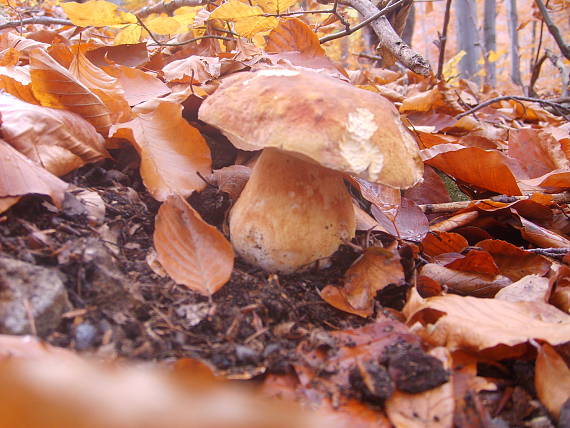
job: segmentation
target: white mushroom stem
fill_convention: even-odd
[[[344,184],[342,174],[295,157],[273,148],[268,148],[263,151],[254,168],[251,177],[231,211],[229,220],[231,240],[236,251],[248,262],[271,272],[290,273],[307,266],[316,261],[327,257],[336,251],[341,243],[352,238],[355,232],[355,219],[351,197]]]

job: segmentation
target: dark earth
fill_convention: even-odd
[[[203,361],[218,374],[234,379],[262,380],[265,375],[293,373],[293,364],[300,363],[297,350],[300,343],[334,355],[334,341],[312,339],[330,332],[360,327],[372,321],[342,312],[330,306],[319,297],[318,291],[328,284],[339,284],[345,271],[359,255],[358,246],[343,246],[333,257],[332,268],[286,276],[271,275],[237,260],[230,281],[210,299],[202,296],[154,272],[146,258],[151,251],[154,221],[159,205],[146,191],[138,173],[137,155],[132,149],[122,148],[113,153],[114,159],[86,166],[62,178],[67,182],[96,191],[103,198],[106,208],[103,233],[100,225],[89,224],[84,207],[70,194],[60,213],[46,200],[36,197],[28,197],[0,216],[0,256],[9,257],[37,265],[56,268],[63,274],[71,309],[64,314],[57,328],[43,335],[47,343],[103,357],[173,362],[188,357]],[[518,360],[504,362],[500,368],[481,365],[479,374],[498,379],[502,387],[498,392],[464,396],[467,409],[455,424],[462,427],[505,426],[553,427],[537,399],[533,385],[533,363]],[[374,406],[380,406],[396,387],[412,393],[427,390],[447,381],[449,374],[437,359],[429,356],[417,345],[394,349],[381,359],[354,367],[350,374],[351,391],[346,392]],[[189,201],[205,220],[219,228],[231,203],[228,195],[209,185],[203,193],[192,196]],[[404,302],[406,287],[388,287],[377,296],[377,311],[396,317]],[[560,420],[559,427],[570,427],[568,402]],[[404,266],[409,276],[415,266]],[[388,239],[376,235],[373,239]]]

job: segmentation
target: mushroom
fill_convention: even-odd
[[[351,174],[370,181],[401,189],[411,187],[422,179],[423,168],[416,142],[400,120],[399,114],[392,104],[380,95],[356,87],[338,79],[307,70],[270,68],[255,72],[241,72],[224,79],[220,87],[201,104],[199,119],[220,129],[235,146],[243,150],[263,150],[242,193],[231,210],[229,218],[230,237],[235,250],[244,260],[270,272],[290,273],[329,256],[337,250],[341,243],[351,239],[355,233],[355,217],[351,197],[343,181],[343,174]]]

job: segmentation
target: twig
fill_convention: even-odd
[[[157,14],[164,13],[171,14],[177,9],[184,6],[195,6],[204,5],[210,2],[207,0],[173,0],[167,3],[162,1],[156,4],[151,6],[147,6],[135,12],[135,14],[141,18],[143,18],[155,13]]]
[[[357,25],[351,28],[346,28],[345,30],[320,38],[319,40],[321,44],[333,40],[349,35],[353,33],[366,26],[375,20],[385,15],[398,7],[402,4],[404,0],[398,0],[396,3],[389,5],[363,21]]]
[[[562,255],[566,254],[570,252],[570,248],[562,248],[556,247],[558,248],[543,248],[527,249],[524,251],[545,255],[551,255],[553,254],[558,255]]]
[[[570,46],[565,43],[558,27],[554,23],[550,17],[547,9],[542,0],[535,0],[535,4],[536,3],[546,24],[549,31],[555,40],[560,49],[561,53],[568,59],[570,60]]]
[[[450,8],[452,0],[447,0],[442,31],[439,37],[439,53],[437,73],[437,79],[441,81],[443,74],[443,67],[445,55],[445,50],[447,38],[447,34],[450,17]]]
[[[450,213],[467,208],[472,205],[481,203],[481,204],[498,202],[509,203],[515,202],[521,200],[527,200],[531,197],[527,195],[519,196],[505,196],[501,195],[492,198],[479,200],[458,201],[456,202],[433,204],[427,204],[419,205],[420,209],[426,214],[441,213]],[[562,192],[564,193],[553,194],[551,195],[553,202],[562,203],[566,203],[570,202],[570,192]]]
[[[387,19],[380,12],[388,13],[388,7],[381,11],[372,3],[367,0],[345,0],[344,3],[356,9],[365,19],[362,23],[355,27],[353,31],[369,24],[377,35],[379,40],[379,45],[386,49],[406,67],[416,73],[425,76],[430,76],[432,71],[428,61],[419,54],[412,50],[396,33]],[[331,39],[324,38],[320,40],[323,43]],[[390,8],[396,5],[396,4],[389,6]]]
[[[150,46],[167,46],[165,47],[174,46],[181,46],[201,40],[206,39],[216,39],[228,41],[236,41],[236,39],[234,38],[224,36],[212,35],[203,35],[205,36],[201,36],[190,39],[183,42],[177,43],[164,43],[158,42],[155,44],[150,44]]]
[[[500,101],[509,100],[523,101],[534,102],[550,106],[558,111],[566,111],[570,112],[570,110],[562,105],[551,101],[528,97],[518,96],[501,96],[490,99],[467,111],[457,115],[454,118],[458,120],[483,108],[487,106],[495,103]],[[566,114],[561,113],[566,120],[570,122],[570,118],[565,115]]]
[[[3,23],[5,24],[0,24],[0,30],[11,28],[16,28],[21,26],[30,24],[47,25],[61,25],[72,26],[74,25],[71,21],[64,19],[41,16],[37,16],[39,17],[34,17],[22,19],[17,21],[9,22]]]
[[[377,61],[383,61],[383,58],[380,56],[367,54],[365,53],[353,53],[353,55],[357,55],[359,57],[365,58]]]

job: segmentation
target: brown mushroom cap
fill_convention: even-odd
[[[256,72],[241,72],[226,78],[216,92],[204,101],[199,111],[200,119],[220,129],[236,147],[245,150],[257,150],[268,147],[275,147],[308,159],[328,168],[355,175],[371,182],[375,182],[398,188],[408,188],[420,181],[423,173],[423,166],[415,140],[401,122],[398,112],[390,102],[378,94],[357,88],[340,80],[311,71],[287,69],[267,69]]]

